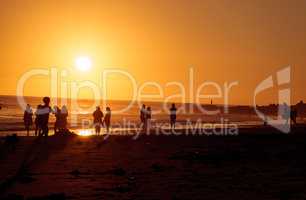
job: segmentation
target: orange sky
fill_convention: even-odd
[[[189,93],[188,70],[191,65],[194,69],[196,86],[205,81],[213,81],[221,85],[225,82],[237,81],[240,83],[231,90],[229,104],[251,104],[254,90],[258,83],[278,70],[290,65],[292,72],[291,88],[293,103],[306,98],[305,90],[306,58],[306,1],[260,0],[203,0],[181,1],[177,0],[143,1],[101,1],[87,0],[81,1],[73,0],[69,1],[43,0],[39,1],[31,0],[2,0],[0,4],[0,65],[1,69],[0,84],[0,94],[15,95],[18,80],[25,72],[34,68],[49,68],[56,65],[59,70],[66,68],[72,69],[68,79],[75,82],[87,80],[99,83],[101,71],[107,69],[120,69],[125,70],[135,77],[138,86],[147,81],[154,81],[161,84],[166,96],[176,93],[178,89],[164,86],[167,82],[178,81],[184,84]],[[108,89],[110,99],[129,99],[131,95],[131,89],[129,81],[120,76],[111,78]],[[49,79],[43,76],[31,78],[25,85],[25,95],[38,96],[49,95]],[[89,56],[92,60],[93,65],[91,72],[81,73],[73,68],[76,57],[83,55]],[[258,104],[274,103],[277,99],[277,88],[264,93],[258,97]],[[89,91],[81,90],[80,97],[85,98],[93,96]],[[224,103],[222,98],[215,98],[213,102]],[[147,88],[144,92],[157,92],[153,89]],[[188,96],[185,101],[193,101]],[[211,102],[207,99],[202,102]]]

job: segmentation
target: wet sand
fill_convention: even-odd
[[[137,140],[133,140],[131,136],[110,136],[106,141],[101,137],[61,136],[52,136],[45,140],[32,137],[20,137],[15,147],[1,142],[0,155],[0,199],[80,199],[196,199],[306,199],[306,126],[299,126],[289,134],[278,133],[275,129],[261,127],[239,129],[239,135],[233,136],[171,136],[141,135]]]

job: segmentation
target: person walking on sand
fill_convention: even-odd
[[[44,96],[43,101],[44,104],[39,107],[41,108],[37,111],[37,115],[39,115],[39,119],[38,121],[40,129],[41,127],[42,134],[43,136],[48,137],[49,128],[48,125],[49,119],[49,115],[52,111],[51,107],[50,106],[50,99],[49,97],[45,97]]]
[[[146,113],[145,118],[145,125],[147,133],[150,131],[151,125],[151,119],[152,115],[151,111],[151,107],[147,107],[146,111],[145,115]]]
[[[99,135],[101,130],[101,126],[103,126],[103,120],[102,122],[103,116],[103,112],[101,110],[99,106],[97,106],[96,109],[93,114],[94,122],[95,131],[96,135]]]
[[[173,103],[170,109],[170,123],[171,129],[175,129],[176,119],[176,115],[177,109],[174,103]]]
[[[111,120],[111,111],[110,107],[107,107],[106,109],[106,113],[104,118],[104,122],[106,129],[107,134],[108,134],[110,130]]]
[[[23,118],[25,129],[27,132],[27,136],[29,136],[30,128],[31,127],[33,123],[33,118],[32,120],[33,115],[33,111],[30,105],[28,103],[26,106],[26,109],[25,109]]]
[[[145,129],[146,123],[146,106],[147,105],[143,104],[140,110],[140,127],[143,127],[141,128]]]

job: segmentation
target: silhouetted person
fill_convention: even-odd
[[[147,107],[146,111],[145,115],[146,113],[145,118],[145,123],[146,125],[145,126],[147,131],[149,131],[151,127],[151,118],[152,116],[151,111],[151,107]]]
[[[292,109],[290,113],[290,117],[291,121],[295,124],[297,124],[297,120],[296,122],[297,116],[297,110],[296,109]]]
[[[285,121],[285,123],[287,126],[290,118],[290,110],[289,106],[285,103],[283,103],[283,111],[282,116]]]
[[[60,131],[61,115],[61,110],[58,106],[54,106],[53,111],[56,119],[54,125],[54,134],[58,133]]]
[[[106,127],[106,132],[109,133],[111,121],[111,111],[110,107],[107,107],[106,109],[106,113],[104,119],[104,123]]]
[[[145,104],[143,104],[141,109],[140,110],[140,126],[144,128],[145,130],[146,122],[146,108]]]
[[[26,109],[25,109],[23,118],[25,129],[27,132],[27,136],[29,136],[30,128],[31,127],[33,123],[33,118],[32,120],[33,113],[32,109],[29,104],[27,104]]]
[[[37,113],[39,116],[39,127],[40,127],[42,131],[42,135],[46,137],[48,136],[49,129],[48,125],[49,119],[49,115],[52,111],[52,110],[49,104],[50,104],[50,98],[48,97],[44,97],[43,99],[43,103],[45,104],[41,105],[41,106],[38,113]]]
[[[176,115],[177,109],[174,103],[173,103],[170,109],[170,123],[171,129],[174,129],[175,127],[176,119]]]
[[[94,123],[95,131],[96,135],[99,135],[101,130],[101,126],[103,126],[103,122],[102,120],[103,116],[103,112],[101,110],[99,106],[97,106],[96,109],[93,114],[94,119]]]
[[[42,112],[41,111],[41,107],[43,106],[39,105],[38,104],[35,114],[35,136],[40,136],[42,134],[42,130],[40,126],[41,122],[41,117],[38,113]]]
[[[68,110],[67,108],[64,104],[61,109],[61,119],[60,128],[62,132],[66,132],[67,130],[67,126]]]

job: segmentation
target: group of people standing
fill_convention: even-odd
[[[140,110],[140,126],[144,129],[142,130],[146,130],[150,129],[151,123],[152,114],[151,107],[147,107],[145,106],[147,105],[143,104]]]
[[[48,136],[49,129],[48,126],[49,119],[49,115],[52,111],[51,107],[50,106],[50,98],[48,97],[44,97],[43,100],[43,104],[37,106],[37,109],[35,113],[35,136],[39,136],[43,135],[44,136]],[[24,117],[23,117],[25,128],[27,132],[28,137],[29,135],[31,125],[32,127],[33,121],[33,111],[30,105],[28,103],[24,112]]]
[[[97,106],[95,111],[93,113],[94,122],[95,134],[99,135],[101,131],[101,128],[104,127],[106,128],[106,132],[109,133],[111,124],[111,111],[110,107],[106,107],[105,116],[104,114],[99,106]],[[150,130],[151,125],[152,111],[150,106],[147,107],[144,103],[140,110],[140,126],[143,130],[148,131]],[[170,111],[170,122],[171,130],[175,128],[177,107],[173,103],[172,105],[169,111]]]
[[[140,118],[141,126],[143,129],[144,130],[149,131],[151,127],[151,123],[152,113],[151,107],[147,107],[145,106],[147,105],[143,104],[140,110]],[[177,109],[174,103],[173,103],[169,111],[170,113],[170,125],[171,129],[173,129],[175,128],[176,120],[176,115]]]
[[[29,137],[30,130],[33,123],[33,115],[35,115],[35,136],[48,136],[49,129],[48,125],[49,121],[49,114],[54,114],[56,120],[54,124],[54,133],[64,133],[68,130],[67,127],[68,110],[65,105],[60,108],[56,106],[52,109],[50,106],[50,97],[43,97],[43,105],[38,105],[34,114],[30,105],[28,103],[25,109],[23,119],[26,131]],[[93,113],[93,123],[95,130],[96,135],[100,135],[101,130],[102,126],[106,128],[106,132],[109,133],[111,124],[111,111],[110,107],[106,107],[105,116],[104,114],[98,105]],[[143,104],[140,110],[140,126],[142,129],[147,131],[150,130],[151,124],[152,112],[151,107],[147,107]],[[175,104],[172,105],[169,111],[170,113],[170,123],[171,129],[175,129],[177,107],[176,109]]]
[[[96,135],[100,135],[101,129],[101,128],[105,126],[106,127],[106,131],[108,134],[110,130],[111,120],[111,111],[110,107],[106,107],[106,110],[105,117],[100,107],[98,106],[97,106],[95,111],[93,112],[94,124],[95,131]]]
[[[29,104],[27,104],[26,109],[25,108],[23,119],[26,131],[27,131],[27,135],[29,136],[31,126],[33,125],[33,116],[35,113],[35,121],[34,119],[35,127],[35,136],[48,136],[49,129],[48,125],[49,121],[49,114],[52,113],[55,115],[56,120],[54,126],[54,133],[65,132],[67,129],[67,124],[68,110],[66,106],[64,104],[61,109],[57,106],[55,106],[53,110],[50,106],[50,98],[48,97],[44,97],[43,99],[43,103],[42,105],[38,105],[36,110],[33,114],[33,110]]]

